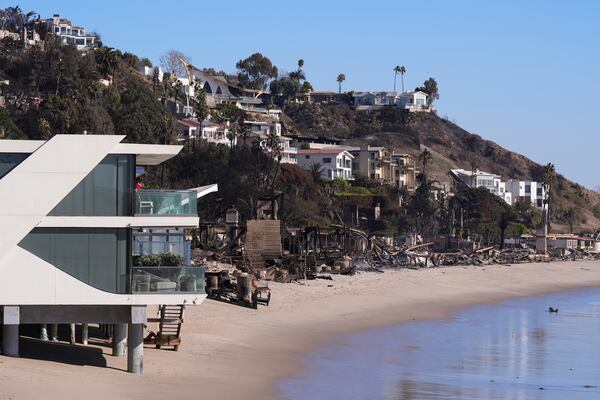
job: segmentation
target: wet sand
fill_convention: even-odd
[[[579,290],[471,307],[460,311],[449,320],[418,321],[356,333],[339,335],[320,346],[305,358],[309,366],[292,378],[284,380],[280,385],[287,400],[325,400],[339,398],[346,400],[416,400],[425,399],[448,400],[485,400],[508,399],[549,400],[594,400],[600,398],[600,348],[597,343],[600,330],[600,289],[577,289]],[[548,313],[548,306],[558,307],[559,313]]]
[[[231,399],[276,399],[282,396],[278,386],[280,380],[298,373],[304,366],[304,356],[324,341],[340,333],[353,332],[415,320],[444,318],[462,307],[579,288],[600,286],[600,261],[581,261],[515,265],[511,266],[457,267],[416,270],[387,271],[383,274],[365,273],[352,277],[334,276],[334,282],[322,280],[310,281],[306,285],[270,283],[273,296],[271,306],[253,310],[210,301],[187,309],[183,331],[183,344],[179,352],[145,348],[145,376],[133,376],[125,373],[126,360],[111,357],[109,348],[98,346],[67,348],[63,351],[49,351],[55,344],[43,343],[43,359],[0,357],[0,399],[37,399],[43,392],[45,400],[84,397],[91,399]],[[23,341],[24,349],[35,344]]]

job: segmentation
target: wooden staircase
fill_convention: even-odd
[[[272,258],[281,258],[282,254],[281,233],[281,227],[280,220],[248,220],[247,225],[245,252],[249,264],[252,269],[257,269],[264,268],[265,259]]]
[[[157,332],[150,332],[144,340],[144,344],[154,344],[158,350],[163,346],[173,346],[173,351],[178,351],[181,341],[181,330],[183,322],[184,305],[161,305],[159,308],[160,318],[148,318],[148,322],[154,322],[159,324],[159,328]]]

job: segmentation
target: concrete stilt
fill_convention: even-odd
[[[6,356],[13,357],[19,357],[19,325],[10,325],[4,324],[2,331],[2,354]]]
[[[127,324],[114,324],[113,329],[113,340],[112,344],[113,346],[113,350],[112,355],[118,357],[124,357],[126,354],[127,332]]]
[[[139,323],[130,323],[128,327],[127,346],[127,362],[128,372],[136,374],[143,374],[143,324]]]
[[[50,337],[51,341],[58,341],[58,324],[50,324]]]
[[[81,328],[82,339],[81,340],[83,345],[88,345],[89,327],[87,323],[82,323]]]
[[[20,310],[19,306],[3,306],[2,323],[2,352],[5,356],[14,357],[19,357],[19,334],[20,314]]]
[[[47,324],[41,324],[40,329],[40,339],[43,341],[47,341],[49,340],[47,328]]]
[[[75,324],[73,323],[71,324],[70,325],[70,343],[71,345],[75,345],[76,343],[75,328]]]

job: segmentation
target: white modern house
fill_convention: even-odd
[[[66,45],[74,45],[79,50],[84,50],[96,47],[98,46],[98,36],[94,34],[90,34],[86,33],[85,28],[79,26],[73,25],[71,21],[67,19],[61,18],[59,14],[54,14],[53,17],[45,20],[46,25],[49,32],[60,38],[61,42]]]
[[[181,232],[198,226],[197,197],[216,190],[216,185],[188,190],[136,190],[136,176],[143,172],[143,167],[159,164],[179,154],[181,146],[120,143],[126,136],[100,135],[57,135],[46,141],[0,140],[0,270],[3,277],[0,281],[0,306],[3,328],[2,351],[5,356],[18,356],[19,324],[105,323],[115,325],[114,346],[122,348],[127,340],[128,371],[141,374],[143,366],[143,327],[146,322],[146,307],[153,304],[176,305],[201,303],[205,297],[203,268],[183,263],[179,265],[143,266],[137,263],[133,256],[140,253],[134,234],[153,230]]]
[[[506,190],[512,194],[512,204],[514,205],[519,199],[523,198],[527,200],[535,207],[541,209],[547,207],[544,203],[546,193],[545,192],[544,185],[540,182],[514,180],[510,179],[506,181]]]
[[[341,178],[347,180],[353,179],[352,172],[352,161],[354,157],[347,150],[338,148],[325,148],[321,149],[314,149],[298,150],[298,165],[309,171],[314,164],[321,164],[321,174],[324,179],[328,179]]]
[[[506,190],[506,184],[501,179],[502,176],[478,170],[471,171],[462,169],[452,169],[450,172],[451,177],[465,185],[474,188],[484,187],[492,193],[502,198],[507,204],[512,204],[512,193]]]

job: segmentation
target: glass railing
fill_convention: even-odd
[[[135,215],[197,215],[197,192],[194,190],[182,190],[178,191],[172,190],[136,190]]]
[[[189,242],[181,242],[161,240],[150,241],[146,240],[139,240],[134,237],[132,255],[147,255],[166,254],[164,253],[172,254],[183,257],[186,254],[185,250]]]
[[[203,267],[189,266],[135,266],[132,268],[131,285],[131,289],[132,293],[190,293],[205,294],[205,276]]]

